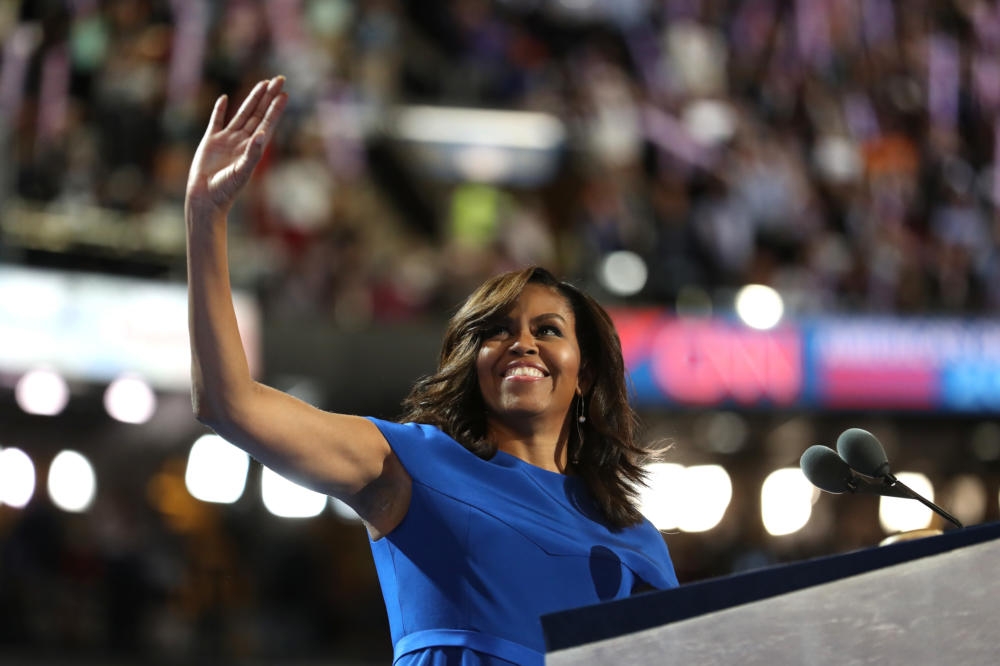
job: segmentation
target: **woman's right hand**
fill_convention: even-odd
[[[282,92],[285,77],[279,76],[258,83],[243,102],[238,111],[229,122],[224,122],[229,99],[224,95],[217,100],[205,133],[197,149],[189,173],[186,193],[188,213],[211,215],[227,212],[241,189],[245,186],[258,163],[284,109],[288,95]]]

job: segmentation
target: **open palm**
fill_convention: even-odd
[[[224,95],[217,100],[207,128],[194,156],[187,183],[188,205],[212,211],[226,211],[247,182],[260,159],[265,145],[272,135],[287,100],[287,95],[282,92],[284,77],[279,77],[259,82],[252,90],[229,122],[224,122],[229,99]]]

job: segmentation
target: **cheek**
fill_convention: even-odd
[[[495,354],[493,350],[486,346],[481,348],[477,354],[475,366],[479,385],[482,388],[486,386],[488,381],[492,374],[492,370],[495,359]]]
[[[566,377],[573,380],[574,385],[579,382],[581,366],[581,362],[579,353],[572,349],[566,351],[562,356],[560,365]]]

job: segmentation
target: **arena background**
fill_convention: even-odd
[[[601,298],[618,321],[647,438],[671,440],[670,465],[657,469],[647,507],[661,524],[682,582],[869,546],[900,529],[947,526],[927,511],[896,523],[876,498],[815,494],[795,468],[808,445],[833,443],[848,426],[870,429],[885,445],[894,471],[921,473],[936,501],[969,525],[998,519],[1000,483],[999,172],[994,169],[1000,89],[1000,8],[987,0],[676,0],[359,1],[335,0],[3,0],[0,14],[0,662],[37,663],[379,664],[391,660],[386,620],[363,528],[332,503],[305,496],[303,506],[267,502],[262,490],[282,486],[254,461],[239,460],[192,418],[188,393],[182,196],[188,164],[218,94],[241,98],[258,79],[284,73],[291,101],[274,142],[231,218],[231,257],[242,328],[258,378],[323,407],[392,418],[411,381],[432,369],[444,320],[474,285],[498,270],[543,263]],[[198,478],[196,450],[229,457]]]

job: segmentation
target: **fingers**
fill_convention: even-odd
[[[254,132],[274,100],[279,95],[285,79],[282,75],[271,79],[258,82],[251,91],[230,123],[229,128],[235,131],[243,131]]]
[[[226,178],[233,197],[246,185],[263,154],[267,137],[264,131],[255,134],[245,145],[241,154],[232,167]]]
[[[256,166],[263,153],[263,147],[265,144],[266,138],[265,133],[261,132],[255,135],[247,145],[242,156],[243,162],[240,169],[246,169],[247,165],[251,165],[251,169]]]
[[[286,93],[281,93],[271,101],[267,108],[258,130],[259,134],[255,141],[260,140],[262,143],[269,140],[275,129],[277,122],[284,110],[288,97]]]
[[[226,109],[228,105],[228,99],[226,95],[222,95],[217,99],[210,118],[207,129],[207,133],[213,133],[218,131],[222,128],[224,121]]]
[[[280,92],[285,82],[285,77],[282,75],[278,75],[268,81],[267,92],[272,98]]]
[[[229,129],[236,130],[242,129],[255,110],[267,86],[268,81],[261,81],[256,84],[240,106],[235,115],[229,123]]]

